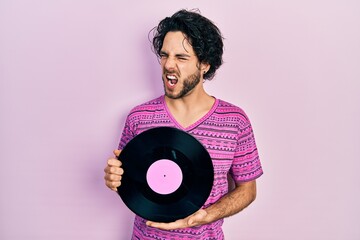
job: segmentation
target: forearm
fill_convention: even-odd
[[[211,222],[227,217],[231,216],[239,212],[245,208],[249,205],[255,200],[256,196],[256,180],[236,185],[235,189],[228,193],[215,203],[204,210],[207,211],[206,222]]]
[[[239,212],[249,205],[255,199],[256,195],[256,184],[255,180],[253,181],[240,184],[237,184],[235,189],[224,196],[219,200],[215,203],[209,207],[205,209],[201,209],[193,214],[183,219],[180,219],[174,222],[168,223],[160,223],[149,221],[147,221],[147,225],[152,227],[159,228],[165,230],[170,230],[191,227],[197,226],[210,223],[215,221],[235,214]]]

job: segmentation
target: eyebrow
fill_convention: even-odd
[[[175,58],[176,57],[180,58],[178,57],[183,58],[186,57],[184,58],[189,58],[192,56],[187,54],[182,53],[180,54],[175,54]],[[160,55],[164,55],[168,56],[169,54],[168,53],[164,51],[160,51]]]
[[[175,56],[179,58],[190,58],[191,56],[187,54],[176,54]]]

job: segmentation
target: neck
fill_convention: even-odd
[[[171,114],[182,127],[185,128],[191,125],[200,119],[206,114],[207,114],[212,107],[216,99],[206,93],[202,87],[196,91],[191,92],[187,95],[181,98],[177,99],[172,99],[165,96],[165,102]]]
[[[196,89],[196,91],[192,91],[184,97],[176,99],[168,98],[170,97],[165,96],[165,101],[168,107],[173,111],[184,111],[188,112],[192,110],[195,111],[198,109],[202,109],[207,106],[212,106],[213,102],[214,102],[214,98],[207,94],[203,88],[199,88],[201,89]]]

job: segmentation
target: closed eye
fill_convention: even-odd
[[[164,52],[160,52],[159,56],[161,57],[159,58],[167,58],[168,56],[169,55]]]
[[[178,54],[177,56],[176,54],[177,59],[184,61],[189,60],[190,56],[182,54]]]

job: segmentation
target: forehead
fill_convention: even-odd
[[[163,45],[161,51],[178,54],[180,53],[184,53],[188,54],[195,55],[193,48],[186,37],[186,35],[179,31],[174,31],[176,32],[168,32],[165,36],[163,43]]]

